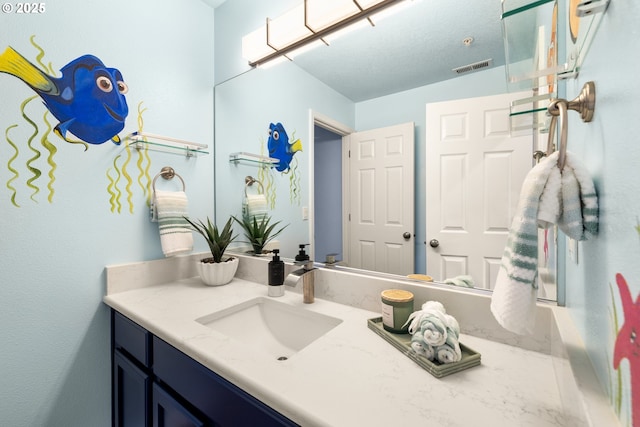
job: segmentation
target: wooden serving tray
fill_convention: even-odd
[[[460,342],[462,357],[460,361],[446,364],[442,364],[436,361],[432,361],[416,353],[411,347],[411,334],[397,334],[387,331],[383,328],[382,317],[368,319],[368,327],[384,339],[390,343],[401,352],[435,377],[440,378],[481,364],[481,354],[473,350]]]

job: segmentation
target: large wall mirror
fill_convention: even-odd
[[[440,283],[464,273],[463,256],[446,258],[448,242],[429,231],[428,220],[465,227],[454,208],[479,215],[486,210],[489,199],[494,209],[489,234],[506,234],[521,186],[509,184],[499,171],[489,176],[490,198],[478,200],[478,207],[466,201],[477,196],[475,189],[456,187],[455,175],[474,170],[474,164],[432,158],[435,123],[426,108],[446,115],[447,108],[494,102],[495,97],[508,96],[505,74],[500,0],[477,2],[442,0],[418,1],[379,22],[372,28],[361,28],[287,62],[268,68],[252,69],[241,56],[241,37],[262,25],[266,16],[277,16],[299,2],[290,0],[269,2],[272,10],[261,4],[258,11],[248,7],[247,0],[227,0],[216,9],[216,72],[215,103],[215,217],[220,224],[232,215],[240,217],[253,195],[265,194],[268,215],[288,226],[277,239],[283,257],[294,258],[300,244],[311,243],[310,251],[317,262],[324,262],[328,254],[346,262],[347,268],[403,275],[415,273],[431,276]],[[381,261],[375,261],[375,250],[358,260],[347,236],[352,236],[356,208],[366,211],[373,217],[379,199],[385,199],[384,214],[398,219],[397,237],[410,247],[409,256],[389,248]],[[413,157],[406,164],[375,173],[375,166],[353,166],[351,159],[382,151],[400,151]],[[280,171],[258,159],[280,144],[279,150],[295,151],[287,160],[286,170]],[[523,177],[533,164],[532,151],[537,142],[532,130],[513,135],[526,140],[526,165],[517,171]],[[476,288],[491,288],[491,276],[495,264],[479,266],[474,276]],[[544,235],[548,249],[544,256],[545,268],[554,276],[556,254],[553,235]],[[439,206],[431,196],[433,181],[449,201]],[[450,274],[435,273],[429,260],[439,256],[438,264],[449,265]],[[512,159],[494,155],[495,162],[483,167],[495,171],[502,164],[510,164]],[[385,189],[362,178],[376,173],[384,175]],[[456,133],[456,121],[449,129],[439,127],[435,134]],[[485,239],[464,243],[476,252]],[[489,109],[508,111],[508,100]],[[542,297],[556,299],[555,292],[551,286]],[[408,211],[410,219],[406,225],[399,218]],[[433,209],[444,215],[431,220]],[[376,138],[382,138],[387,145],[375,145]],[[468,72],[458,69],[479,63]],[[248,184],[246,178],[251,176],[256,182]],[[382,233],[362,232],[370,237]],[[497,119],[492,126],[503,127]]]

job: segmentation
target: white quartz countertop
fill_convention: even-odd
[[[461,426],[561,426],[565,424],[551,356],[463,334],[459,340],[482,355],[482,365],[439,379],[434,377],[368,328],[367,320],[380,314],[316,298],[314,304],[303,304],[301,294],[289,291],[276,300],[342,319],[342,323],[285,361],[279,361],[197,322],[198,318],[268,293],[266,286],[236,278],[230,284],[219,287],[205,287],[198,277],[106,295],[105,303],[196,360],[302,426],[422,426],[426,425]]]

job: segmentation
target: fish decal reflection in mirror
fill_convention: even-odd
[[[301,200],[300,183],[301,179],[297,166],[297,159],[293,157],[297,152],[302,151],[302,144],[300,140],[295,138],[295,130],[290,139],[282,123],[278,122],[275,124],[271,122],[269,126],[267,147],[270,157],[278,160],[278,162],[273,164],[272,168],[279,172],[289,175],[290,201],[291,205],[300,205]],[[275,192],[271,204],[272,208],[275,207]]]
[[[280,160],[274,166],[278,172],[289,172],[291,162],[295,153],[302,150],[302,142],[298,139],[290,143],[287,133],[282,123],[278,122],[277,124],[270,123],[269,128],[269,136],[267,145],[269,153],[269,157]]]

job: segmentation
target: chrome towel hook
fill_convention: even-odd
[[[563,99],[554,99],[549,105],[547,110],[552,117],[549,128],[549,135],[547,149],[547,156],[553,153],[553,142],[556,131],[556,122],[560,117],[560,141],[558,163],[560,170],[563,170],[566,160],[566,156],[568,132],[568,111],[571,110],[579,112],[583,122],[590,122],[594,115],[596,95],[594,82],[590,82],[585,83],[580,93],[574,100],[570,101]]]

